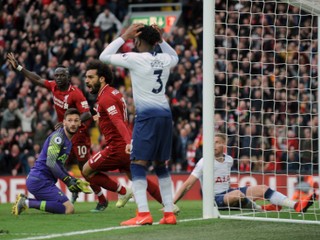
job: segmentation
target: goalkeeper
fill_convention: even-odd
[[[52,213],[63,214],[74,214],[74,207],[70,200],[67,197],[56,185],[57,180],[60,179],[66,184],[71,192],[80,192],[91,193],[88,183],[79,179],[74,178],[70,176],[64,166],[72,148],[71,138],[77,131],[81,124],[80,115],[79,111],[74,108],[70,108],[64,113],[63,127],[56,130],[46,139],[41,152],[34,166],[31,170],[26,181],[27,190],[36,198],[28,198],[23,194],[18,195],[15,203],[12,208],[12,213],[15,215],[19,215],[28,208],[33,208]]]

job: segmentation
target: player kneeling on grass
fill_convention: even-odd
[[[216,134],[215,139],[215,153],[214,174],[215,182],[214,187],[215,197],[215,201],[219,209],[231,209],[248,208],[257,211],[280,211],[282,206],[288,207],[293,209],[297,212],[305,212],[313,203],[316,196],[315,194],[311,194],[304,199],[297,201],[290,200],[288,197],[279,192],[272,189],[265,185],[261,185],[235,188],[230,188],[230,178],[231,168],[233,164],[233,158],[230,156],[223,153],[226,145],[226,138],[224,134]],[[174,198],[174,203],[177,203],[184,195],[196,182],[199,179],[202,185],[203,171],[203,158],[196,165],[196,166],[188,178],[177,192]],[[271,204],[259,206],[254,201],[259,199],[267,199]]]
[[[77,131],[81,123],[79,110],[71,108],[64,113],[63,128],[58,129],[48,136],[44,144],[41,152],[34,166],[31,170],[26,180],[27,190],[34,195],[35,199],[28,198],[23,194],[18,195],[15,203],[12,208],[12,213],[15,215],[19,215],[28,208],[33,208],[48,212],[60,214],[70,214],[74,213],[74,206],[64,193],[55,185],[58,179],[62,180],[68,187],[71,192],[80,192],[91,193],[88,183],[70,176],[64,166],[72,148],[71,138]]]

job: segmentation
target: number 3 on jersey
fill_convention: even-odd
[[[153,93],[158,94],[160,91],[161,93],[162,87],[163,89],[163,84],[161,79],[161,75],[163,71],[164,70],[155,70],[154,73],[154,75],[157,75],[157,80],[156,80],[160,85],[158,89],[153,88],[152,91]]]

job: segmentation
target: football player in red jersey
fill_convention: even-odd
[[[121,93],[116,89],[110,86],[113,79],[112,73],[108,65],[96,60],[93,60],[87,65],[85,82],[91,94],[98,94],[96,102],[96,108],[97,114],[96,116],[100,130],[104,136],[106,141],[106,147],[94,155],[83,167],[83,175],[85,176],[86,180],[114,192],[119,189],[116,185],[112,186],[106,186],[108,176],[102,173],[103,172],[118,170],[127,174],[128,178],[131,179],[130,164],[131,131],[128,126],[127,109],[126,103]],[[132,196],[132,190],[128,187],[125,192],[119,192],[119,199],[115,206],[119,207],[123,207]],[[160,204],[162,201],[160,191],[158,186],[149,180],[147,190]]]
[[[72,151],[67,161],[77,161],[80,169],[81,170],[86,161],[90,158],[90,152],[91,142],[88,129],[92,119],[88,103],[81,90],[75,86],[71,85],[70,80],[69,72],[67,68],[63,66],[56,68],[54,75],[55,77],[55,81],[49,81],[21,66],[15,58],[13,53],[9,53],[6,57],[13,68],[21,73],[33,83],[47,89],[52,92],[54,105],[57,115],[59,121],[55,128],[61,127],[63,122],[64,114],[68,108],[76,108],[81,114],[81,119],[82,125],[72,139]],[[107,207],[108,203],[100,187],[92,185],[90,186],[98,197],[99,201],[96,208],[92,210],[93,212],[102,211]],[[75,194],[73,198],[78,197]]]

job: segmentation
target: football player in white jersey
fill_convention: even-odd
[[[233,158],[230,156],[223,153],[226,146],[226,139],[225,135],[220,133],[215,135],[215,152],[214,175],[215,183],[214,185],[215,201],[219,209],[230,209],[249,208],[253,210],[280,211],[282,206],[293,208],[297,212],[305,212],[313,203],[315,196],[313,193],[305,199],[296,202],[296,201],[291,200],[286,196],[279,192],[272,189],[265,185],[249,186],[237,188],[230,188],[230,178],[231,168],[233,164]],[[195,168],[179,190],[176,192],[173,202],[177,203],[196,182],[199,178],[202,187],[203,171],[203,158],[197,163]],[[260,206],[253,202],[259,199],[267,199],[271,204]]]
[[[171,190],[171,177],[165,165],[165,161],[169,160],[171,151],[172,133],[172,120],[171,111],[165,93],[166,84],[170,73],[170,69],[178,63],[178,56],[174,49],[162,39],[160,28],[156,25],[149,26],[141,24],[132,24],[124,33],[122,36],[116,39],[108,45],[100,55],[100,60],[106,63],[123,67],[129,69],[131,77],[133,96],[136,112],[135,124],[133,130],[132,143],[125,151],[131,154],[131,169],[134,195],[138,208],[137,216],[121,223],[121,225],[149,225],[153,223],[148,204],[146,192],[147,184],[146,177],[148,162],[153,162],[155,171],[159,180],[161,195],[164,206],[164,217],[160,220],[160,224],[176,224],[176,218],[173,212],[173,198]],[[132,52],[121,54],[116,54],[119,49],[128,39],[134,39],[135,47],[138,52]],[[161,53],[155,51],[155,45],[160,45]]]

